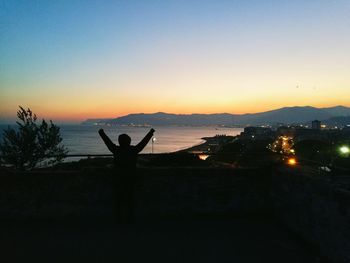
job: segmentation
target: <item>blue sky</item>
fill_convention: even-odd
[[[350,1],[333,1],[122,1],[0,1],[0,119],[13,118],[18,105],[30,107],[39,114],[56,119],[79,120],[90,117],[112,117],[130,113],[163,111],[179,113],[191,113],[228,112],[232,113],[255,112],[285,106],[303,105],[326,106],[341,104],[350,106],[349,84],[350,56],[348,50],[350,43]]]

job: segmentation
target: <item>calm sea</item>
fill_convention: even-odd
[[[202,137],[215,136],[216,134],[237,135],[244,130],[240,128],[190,127],[167,127],[161,126],[163,127],[153,127],[156,131],[154,135],[155,139],[153,147],[154,153],[161,153],[172,152],[190,147],[198,144],[202,142]],[[101,139],[98,134],[98,129],[102,128],[98,126],[68,125],[60,125],[63,143],[69,150],[69,154],[105,154],[110,153]],[[132,139],[132,144],[137,144],[146,134],[149,130],[149,128],[139,127],[132,127],[116,126],[110,127],[104,126],[103,128],[108,136],[116,143],[119,135],[126,132]],[[143,151],[143,153],[152,153],[152,143],[150,142]],[[8,127],[5,125],[0,125],[0,139],[2,136],[2,130]]]

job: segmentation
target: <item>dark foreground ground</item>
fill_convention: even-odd
[[[239,219],[224,219],[197,219],[182,221],[176,220],[164,220],[157,222],[137,222],[127,225],[115,224],[111,222],[66,223],[40,222],[0,222],[0,243],[1,247],[0,262],[130,262],[274,262],[295,263],[306,262],[311,263],[319,261],[314,251],[282,227],[272,220],[259,218]]]

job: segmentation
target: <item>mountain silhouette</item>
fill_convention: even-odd
[[[264,112],[249,114],[231,114],[227,113],[207,114],[172,114],[161,112],[146,114],[147,113],[132,114],[112,119],[88,119],[82,123],[87,125],[92,124],[130,125],[185,125],[194,126],[217,125],[235,126],[244,125],[263,125],[281,123],[285,124],[302,123],[309,122],[316,119],[321,120],[329,119],[335,117],[350,116],[350,107],[339,106],[324,108],[317,108],[309,106],[296,106],[294,107],[286,107]]]

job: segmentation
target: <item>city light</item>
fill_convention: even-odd
[[[292,166],[296,165],[297,163],[296,159],[294,158],[289,158],[287,163]]]
[[[350,152],[350,148],[347,146],[341,146],[339,149],[340,153],[343,154],[349,154]]]
[[[154,143],[156,140],[156,139],[154,136],[152,139],[152,155],[154,152]]]
[[[204,154],[199,154],[198,156],[200,160],[206,160],[209,156],[210,155]]]

